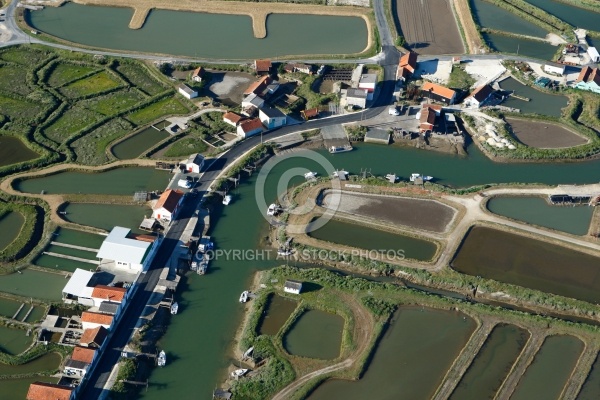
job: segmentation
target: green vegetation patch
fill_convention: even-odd
[[[163,116],[172,115],[180,115],[189,113],[188,108],[184,106],[181,102],[171,97],[169,97],[152,104],[146,107],[136,111],[128,115],[127,119],[138,126],[146,124],[156,120]]]
[[[61,93],[70,98],[78,98],[95,94],[119,87],[122,84],[115,79],[108,71],[103,71],[84,79],[79,80],[60,89]]]
[[[110,143],[130,133],[134,128],[131,123],[121,118],[111,120],[73,142],[71,146],[75,153],[77,162],[92,165],[100,165],[114,160],[114,157],[108,155],[106,149]]]
[[[29,121],[34,120],[45,108],[40,104],[35,103],[10,97],[2,96],[0,94],[0,114],[8,116],[12,119],[17,119]]]
[[[0,58],[5,61],[11,62],[27,66],[31,66],[37,64],[47,57],[45,53],[35,50],[30,47],[12,47],[0,53]]]
[[[327,104],[337,99],[337,95],[332,93],[328,94],[321,94],[313,90],[321,84],[319,82],[322,77],[315,75],[293,74],[295,78],[299,78],[303,82],[297,89],[295,94],[305,99],[307,103],[305,108],[312,108]]]
[[[85,100],[79,103],[83,107],[88,109],[108,116],[116,114],[132,107],[143,100],[143,96],[136,91],[131,89],[125,89]]]
[[[453,66],[449,79],[448,84],[449,87],[455,89],[459,89],[464,91],[468,91],[472,85],[477,81],[471,77],[463,68],[459,67]]]
[[[43,229],[43,217],[38,211],[35,206],[15,203],[0,203],[0,215],[10,211],[19,213],[26,219],[17,238],[6,247],[0,251],[0,262],[12,262],[25,256],[37,243],[40,240]]]
[[[138,65],[127,63],[122,63],[115,69],[121,74],[133,85],[137,86],[141,90],[147,94],[153,96],[166,90],[166,89],[162,84],[148,74],[144,67]]]
[[[68,109],[49,126],[44,129],[44,135],[57,143],[61,143],[80,130],[97,122],[103,117],[99,114],[81,107],[76,106]]]
[[[98,70],[98,67],[83,65],[73,64],[65,62],[57,62],[54,66],[47,80],[48,85],[54,87],[58,87],[81,78],[92,73],[93,72]]]
[[[12,92],[19,95],[26,96],[30,94],[32,90],[27,83],[27,70],[16,65],[0,65],[0,91]]]
[[[189,155],[195,153],[202,153],[207,150],[208,146],[202,139],[199,135],[191,135],[177,141],[170,146],[164,153],[164,157],[181,157]]]

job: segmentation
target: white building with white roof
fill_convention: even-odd
[[[134,272],[140,272],[145,269],[151,258],[156,248],[158,247],[156,241],[152,242],[138,240],[128,237],[130,229],[122,227],[114,227],[102,244],[97,254],[97,258],[102,259],[101,264],[105,263],[106,260],[113,261],[116,267]]]
[[[67,303],[77,303],[88,306],[94,306],[94,301],[92,298],[93,286],[88,286],[94,274],[93,272],[77,268],[63,289],[62,294],[63,301]]]

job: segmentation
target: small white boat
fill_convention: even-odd
[[[224,205],[229,205],[232,199],[232,196],[231,195],[228,195],[224,196],[222,203]]]
[[[346,145],[344,146],[332,146],[329,148],[329,152],[332,154],[343,152],[351,151],[353,149],[351,145]]]
[[[249,370],[244,368],[239,368],[241,369],[236,369],[235,371],[231,372],[231,377],[236,378],[242,377],[242,376],[246,374]]]
[[[412,173],[410,179],[411,182],[413,182],[418,178],[422,178],[424,182],[425,181],[430,181],[434,178],[431,176],[422,176],[421,174],[417,173]]]
[[[178,303],[176,302],[174,302],[171,306],[170,310],[172,315],[176,315],[178,312]]]
[[[317,173],[318,172],[308,172],[304,174],[305,179],[309,180],[316,179]]]
[[[280,247],[277,252],[277,255],[280,256],[289,256],[292,254],[292,250],[288,248],[286,248]]]
[[[157,362],[158,366],[163,367],[166,365],[166,353],[163,351],[162,350],[159,354]]]
[[[250,347],[243,355],[243,359],[245,359],[249,357],[252,353],[254,349],[254,347]]]
[[[239,299],[240,304],[241,303],[243,303],[247,302],[248,298],[249,291],[243,291]]]
[[[267,214],[269,216],[275,216],[277,213],[279,208],[278,207],[275,203],[273,203],[268,207]]]

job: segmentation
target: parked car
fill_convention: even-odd
[[[178,184],[178,186],[184,188],[188,189],[192,187],[192,182],[186,179],[179,179]]]
[[[393,106],[388,109],[389,115],[393,115],[396,116],[400,115],[400,114],[396,106]]]

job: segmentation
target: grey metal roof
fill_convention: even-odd
[[[151,244],[133,239],[126,238],[130,231],[130,229],[122,227],[114,227],[110,233],[104,241],[97,254],[97,258],[120,261],[135,264],[142,264],[148,250]]]
[[[88,284],[95,273],[77,268],[61,292],[79,297],[90,297],[93,288],[89,287]]]
[[[376,83],[377,81],[377,74],[365,74],[361,75],[359,83]]]
[[[70,368],[84,370],[91,364],[81,361],[77,361],[70,359],[65,363],[65,368]]]
[[[285,117],[285,114],[283,113],[278,109],[273,107],[265,106],[260,108],[259,107],[260,113],[261,112],[270,118],[280,118]]]
[[[347,97],[357,98],[366,99],[367,97],[368,92],[366,90],[362,89],[349,88],[348,90],[347,88]]]
[[[370,138],[384,140],[389,140],[390,134],[388,131],[379,129],[370,129],[365,135],[366,138]]]
[[[180,89],[189,94],[197,93],[196,92],[196,91],[192,89],[192,88],[185,84],[183,84],[179,86]]]
[[[200,154],[196,153],[189,156],[186,162],[186,164],[192,164],[201,165],[204,160],[204,156]]]
[[[302,286],[302,282],[297,281],[293,280],[286,280],[284,287],[293,289],[300,290]]]
[[[117,311],[120,305],[120,303],[105,301],[104,301],[100,303],[100,305],[98,311],[102,313],[115,314]]]

